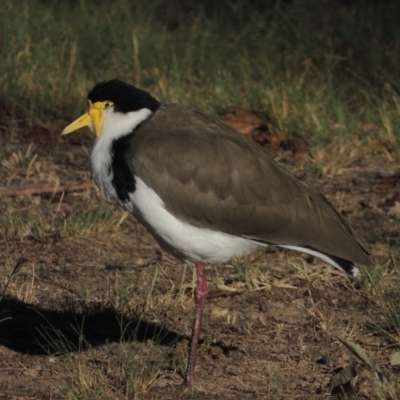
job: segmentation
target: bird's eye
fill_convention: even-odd
[[[106,101],[104,104],[105,108],[108,108],[112,106],[113,104],[114,103],[110,101]]]

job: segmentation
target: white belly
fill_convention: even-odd
[[[254,251],[259,245],[253,241],[224,233],[196,227],[181,221],[166,210],[164,203],[154,190],[150,188],[139,178],[136,177],[136,191],[130,195],[131,199],[132,210],[135,216],[146,226],[159,242],[165,248],[176,256],[188,262],[220,263],[225,262],[233,257],[248,254]]]

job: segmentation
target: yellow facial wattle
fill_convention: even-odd
[[[105,101],[93,103],[88,99],[88,112],[84,114],[70,124],[63,130],[61,134],[66,135],[86,126],[93,124],[96,136],[100,136],[103,120],[103,110],[113,105],[113,103],[109,101]]]

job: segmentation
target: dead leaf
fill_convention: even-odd
[[[370,346],[378,347],[381,346],[381,342],[374,336],[365,336],[361,334],[357,334],[356,337],[357,341],[363,344],[363,345]]]
[[[376,187],[379,189],[385,189],[392,188],[397,185],[400,185],[400,175],[396,175],[394,176],[388,177],[382,180]]]
[[[361,347],[345,338],[338,335],[338,339],[356,356],[362,361],[369,367],[372,369],[376,369],[375,368],[372,362]]]
[[[390,362],[391,365],[396,367],[400,367],[400,351],[393,353],[391,357]]]
[[[282,137],[279,135],[275,133],[276,134],[271,134],[268,136],[268,140],[271,145],[274,146],[278,147],[281,143],[282,141]]]
[[[229,110],[226,115],[220,117],[220,119],[237,130],[247,135],[251,135],[253,131],[264,125],[264,122],[262,118],[254,112],[250,110],[242,109],[238,108]]]
[[[345,391],[346,393],[351,392],[354,388],[357,382],[357,372],[354,367],[349,365],[336,373],[332,380],[332,392],[335,393],[342,391]]]
[[[372,139],[367,142],[367,146],[376,150],[384,152],[388,152],[388,147],[386,142],[380,139]]]
[[[294,160],[298,160],[303,157],[306,153],[308,147],[305,142],[305,141],[298,139],[295,139],[291,140],[284,141],[279,145],[285,150],[287,150],[292,152],[294,157]]]

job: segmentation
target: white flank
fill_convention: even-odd
[[[103,111],[103,119],[101,133],[94,143],[91,151],[90,158],[91,169],[93,177],[100,190],[103,191],[110,200],[118,204],[122,205],[118,198],[112,183],[113,173],[110,169],[110,165],[112,161],[111,154],[111,148],[113,141],[131,133],[137,126],[151,115],[152,111],[148,109],[142,109],[134,112],[124,113],[114,112],[114,106]],[[93,132],[93,125],[89,127]]]
[[[284,245],[280,245],[276,247],[280,247],[285,248],[309,254],[320,259],[325,262],[333,266],[343,272],[346,272],[340,265],[326,255],[322,253],[315,250],[302,247],[298,246]],[[351,271],[351,274],[355,277],[357,277],[359,273],[359,269],[355,267],[353,267]]]
[[[139,178],[135,176],[136,182],[136,191],[130,195],[133,207],[133,211],[140,221],[144,223],[154,236],[165,245],[175,250],[173,253],[186,261],[193,263],[199,261],[206,263],[220,263],[225,262],[236,256],[241,256],[252,252],[260,245],[250,240],[220,232],[193,226],[180,220],[166,210],[165,205],[161,198]]]

